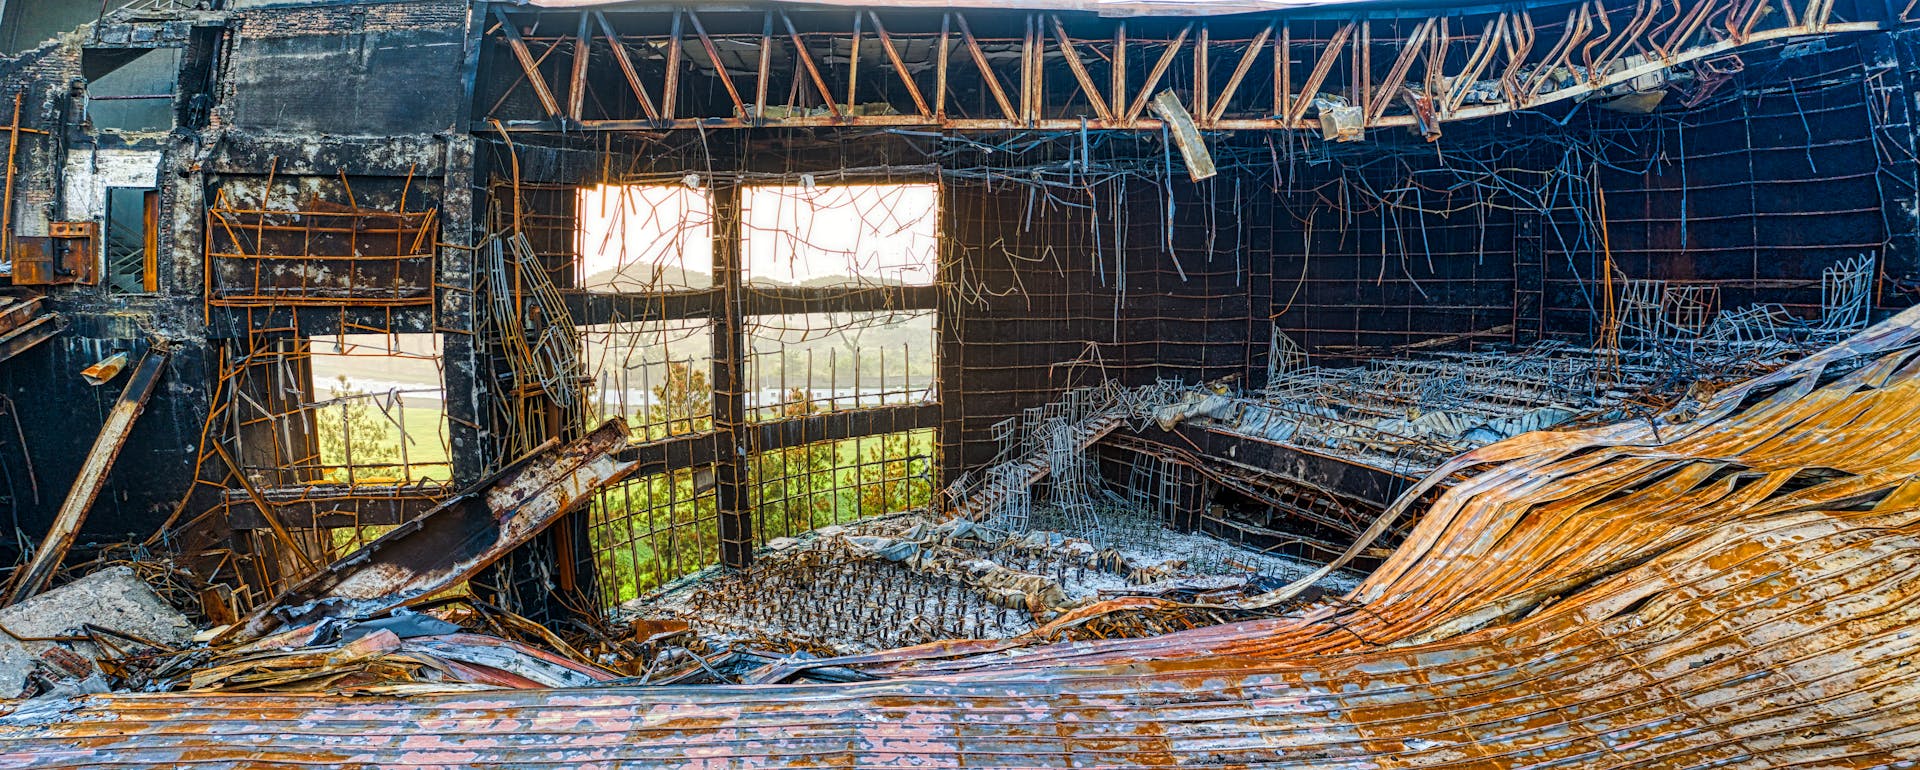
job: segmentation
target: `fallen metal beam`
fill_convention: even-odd
[[[156,346],[144,356],[108,415],[64,502],[32,560],[19,574],[6,601],[9,606],[33,595],[43,588],[59,566],[78,533],[87,513],[100,492],[138,416],[142,413],[169,354],[165,347]]]
[[[1215,176],[1217,171],[1208,149],[1191,116],[1184,108],[1171,90],[1162,90],[1150,103],[1154,111],[1172,127],[1171,134],[1174,142],[1180,150],[1191,179],[1196,182]]]
[[[10,332],[29,321],[47,314],[42,306],[46,298],[36,295],[25,297],[8,297],[0,298],[0,332]]]
[[[563,515],[589,500],[597,490],[628,475],[635,465],[616,459],[615,452],[628,444],[628,431],[623,421],[613,419],[578,441],[563,445],[553,441],[432,510],[328,566],[257,609],[226,635],[247,641],[262,636],[283,622],[299,624],[327,616],[369,616],[429,595],[465,580],[540,533]]]
[[[881,406],[811,415],[755,425],[756,448],[761,450],[802,446],[806,444],[865,436],[875,436],[938,426],[938,405],[929,403]]]
[[[428,482],[387,487],[353,486],[338,484],[255,489],[271,508],[270,512],[284,526],[295,529],[333,528],[359,526],[397,525],[425,515],[447,499],[452,491],[439,483]],[[266,530],[272,527],[253,496],[245,490],[228,489],[223,492],[228,525],[237,530]]]

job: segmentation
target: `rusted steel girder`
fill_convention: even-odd
[[[257,638],[283,622],[300,623],[327,616],[364,616],[391,609],[457,584],[498,560],[589,499],[599,489],[628,475],[636,464],[619,460],[614,454],[629,442],[624,420],[609,421],[580,440],[564,445],[552,440],[524,458],[393,531],[313,574],[249,615],[229,636],[241,640]]]
[[[142,412],[169,355],[165,347],[157,346],[144,356],[109,413],[70,490],[32,561],[19,574],[5,602],[8,606],[33,595],[43,588],[59,566],[78,533],[88,511],[98,496],[136,420]]]
[[[67,327],[68,321],[61,314],[48,311],[42,306],[43,298],[35,297],[28,300],[0,307],[0,363],[5,361],[57,335]]]

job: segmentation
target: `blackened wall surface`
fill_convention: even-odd
[[[1911,195],[1911,151],[1877,147],[1877,136],[1887,119],[1905,120],[1901,97],[1870,98],[1878,82],[1898,82],[1868,51],[1875,37],[1823,51],[1751,54],[1746,69],[1696,109],[1629,115],[1593,111],[1571,122],[1569,136],[1596,149],[1602,161],[1594,194],[1583,199],[1584,210],[1557,209],[1548,226],[1561,236],[1546,238],[1546,313],[1549,332],[1581,341],[1597,333],[1604,255],[1609,250],[1619,278],[1660,280],[1718,287],[1722,308],[1776,302],[1803,316],[1818,316],[1821,271],[1841,260],[1863,254],[1881,257],[1878,302],[1883,307],[1903,306],[1911,301],[1893,288],[1894,278],[1914,276],[1911,250],[1889,252],[1889,217],[1913,216],[1887,200],[1904,189]],[[1581,230],[1577,220],[1595,217],[1604,198],[1604,242],[1568,236]],[[1888,175],[1894,164],[1906,164],[1906,181]]]
[[[207,310],[202,294],[206,196],[247,180],[275,176],[275,188],[294,198],[392,207],[388,188],[407,190],[408,210],[439,209],[447,243],[465,243],[469,234],[471,155],[455,123],[466,111],[467,2],[308,3],[248,8],[230,14],[193,12],[171,19],[108,15],[98,29],[82,29],[34,51],[0,62],[0,83],[24,93],[22,123],[50,133],[23,140],[14,219],[20,235],[45,235],[50,221],[104,221],[104,188],[129,186],[158,188],[158,292],[111,294],[103,285],[47,288],[48,305],[68,319],[69,331],[0,367],[0,387],[22,420],[18,435],[7,415],[0,418],[0,468],[9,483],[11,514],[28,537],[38,536],[57,509],[123,381],[94,388],[78,377],[78,370],[116,351],[138,355],[163,338],[174,350],[167,369],[86,522],[86,537],[113,539],[149,534],[171,513],[193,481],[220,350],[245,348],[220,341],[277,328],[272,334],[328,334],[346,324],[403,331],[468,328],[465,301],[451,292],[438,306],[383,313],[317,309],[240,313]],[[173,129],[130,134],[87,123],[74,85],[88,71],[83,62],[117,60],[156,46],[182,47]],[[452,250],[441,262],[448,288],[470,283],[464,251]],[[447,360],[457,367],[472,345],[449,340]],[[449,409],[471,422],[472,401],[455,397]],[[467,431],[454,430],[457,449],[478,452]],[[323,193],[352,183],[355,195]],[[464,369],[449,379],[471,382]]]
[[[1368,147],[1342,147],[1332,157],[1291,158],[1283,154],[1275,161],[1272,176],[1279,179],[1271,228],[1272,314],[1281,331],[1312,353],[1332,358],[1466,334],[1482,342],[1510,339],[1513,310],[1515,203],[1511,192],[1480,178],[1477,168],[1506,166],[1518,185],[1540,185],[1545,175],[1524,167],[1525,142],[1502,145],[1489,140],[1493,126],[1462,126],[1437,147],[1405,136],[1381,135]]]
[[[152,348],[133,321],[140,316],[68,313],[73,321],[67,332],[8,361],[0,370],[0,391],[6,394],[8,414],[0,415],[0,467],[15,499],[13,525],[30,536],[46,531],[126,381],[124,376],[103,386],[91,386],[79,377],[80,370],[116,352],[126,352],[134,362]],[[123,452],[86,521],[85,535],[108,540],[146,537],[170,513],[194,467],[199,432],[205,417],[207,356],[204,346],[178,345],[144,413],[135,423]],[[19,442],[23,437],[28,452],[20,452]]]
[[[1053,399],[1065,388],[1099,383],[1098,358],[1089,346],[1105,340],[1106,317],[1095,317],[1096,268],[1091,258],[1089,209],[1064,207],[1022,185],[983,181],[946,183],[942,196],[942,255],[948,288],[941,307],[941,394],[947,417],[942,437],[946,462],[952,467],[973,467],[993,459],[992,424]],[[1034,216],[1026,216],[1029,204],[1037,207]]]
[[[267,8],[237,12],[233,24],[235,39],[225,81],[233,125],[241,128],[340,135],[380,135],[452,131],[466,113],[463,101],[467,6],[466,2],[421,1],[326,5],[308,8]]]
[[[1121,208],[1107,208],[1099,251],[1090,258],[1108,267],[1105,279],[1097,284],[1094,303],[1095,333],[1105,334],[1103,356],[1109,375],[1135,386],[1165,377],[1191,381],[1243,376],[1256,351],[1251,344],[1257,338],[1262,355],[1266,340],[1267,282],[1273,262],[1269,248],[1275,198],[1260,177],[1238,172],[1195,182],[1178,171],[1171,180],[1130,180],[1112,191]]]

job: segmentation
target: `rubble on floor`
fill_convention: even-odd
[[[1140,625],[1131,635],[1145,635],[1242,616],[1227,607],[1237,598],[1262,593],[1312,572],[1318,566],[1192,533],[1178,533],[1138,510],[1112,504],[1099,512],[1103,531],[1076,530],[1061,516],[1040,517],[1060,527],[1010,531],[963,519],[911,512],[817,530],[803,537],[771,543],[747,570],[708,570],[623,606],[628,618],[684,622],[700,649],[843,654],[929,643],[945,639],[1006,639],[1040,633],[1062,615],[1097,602],[1127,596],[1155,596],[1195,603],[1195,611],[1187,622],[1168,617],[1168,626]],[[1341,594],[1359,579],[1343,573],[1324,579],[1324,591]]]
[[[157,663],[148,685],[160,690],[389,693],[588,686],[621,678],[619,674],[526,643],[463,631],[461,626],[431,616],[400,609],[373,621],[346,623],[323,620],[240,645],[191,651]]]
[[[14,698],[63,680],[87,678],[96,674],[92,661],[126,649],[179,647],[188,643],[196,631],[184,615],[166,603],[126,565],[103,569],[0,610],[0,697]],[[44,658],[52,650],[54,658]]]
[[[0,610],[0,622],[12,640],[0,640],[0,684],[11,698],[32,691],[55,696],[114,689],[144,691],[408,692],[591,685],[620,677],[538,624],[463,594],[463,581],[589,500],[595,491],[629,473],[634,465],[615,456],[628,442],[624,423],[615,419],[571,443],[550,442],[409,523],[326,565],[237,622],[199,630],[125,565],[102,570]],[[200,598],[193,590],[172,592]],[[178,576],[170,567],[155,572]]]

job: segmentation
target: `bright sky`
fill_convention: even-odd
[[[901,185],[789,186],[754,186],[743,189],[743,264],[747,277],[795,284],[830,276],[854,276],[867,281],[929,286],[935,278],[937,185],[932,184]],[[584,288],[628,291],[710,287],[712,211],[706,191],[679,185],[585,187],[579,195]],[[663,267],[687,271],[695,281],[668,269],[665,280],[654,280]]]
[[[679,185],[603,185],[579,190],[578,217],[581,224],[582,288],[632,291],[711,287],[711,209],[707,191]],[[669,271],[668,276],[656,285],[656,275],[662,267],[688,271],[695,280],[687,281]]]
[[[799,186],[756,186],[743,190],[744,228],[743,262],[747,279],[763,278],[794,284],[828,276],[855,276],[870,280],[911,285],[932,285],[934,278],[937,226],[937,186],[933,184],[899,185]]]

